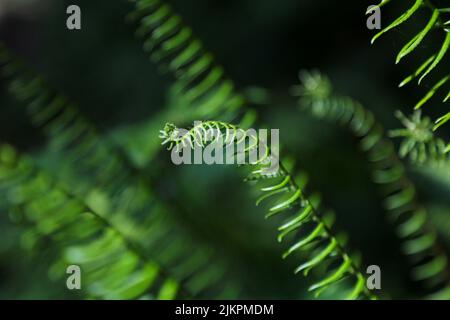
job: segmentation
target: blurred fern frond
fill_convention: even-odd
[[[248,140],[248,144],[234,155],[251,158],[252,153],[260,149],[260,158],[251,163],[251,172],[246,180],[262,193],[256,202],[257,206],[264,202],[271,203],[265,218],[284,216],[284,220],[278,229],[279,233],[278,241],[290,241],[288,250],[283,254],[283,258],[298,254],[302,256],[303,262],[296,268],[295,273],[302,273],[306,276],[314,269],[321,276],[321,280],[310,286],[308,290],[314,292],[317,297],[324,291],[344,280],[352,281],[350,285],[351,289],[347,294],[347,299],[372,298],[376,297],[367,289],[365,276],[361,273],[358,262],[350,256],[345,248],[346,238],[342,235],[336,236],[332,230],[335,214],[328,212],[322,215],[317,209],[320,204],[320,199],[316,196],[308,197],[304,192],[307,182],[306,176],[302,174],[294,176],[281,164],[278,170],[274,172],[270,170],[273,157],[266,142],[234,125],[219,121],[208,121],[194,124],[191,129],[184,131],[169,123],[161,132],[160,137],[172,152],[179,152],[198,147],[203,148],[215,144],[219,147],[227,147],[241,144]]]
[[[189,112],[195,115],[195,119],[208,119],[219,118],[225,121],[235,121],[239,119],[241,127],[245,128],[250,127],[255,120],[256,114],[246,106],[246,98],[236,90],[235,85],[226,75],[223,67],[216,64],[212,54],[206,50],[203,44],[194,34],[191,28],[184,24],[181,17],[173,11],[172,7],[163,0],[132,0],[135,4],[135,10],[128,15],[128,20],[140,22],[140,26],[137,31],[137,36],[144,39],[143,49],[149,54],[152,61],[160,66],[161,71],[170,73],[176,78],[175,87],[178,95],[189,108]]]
[[[449,288],[448,259],[445,253],[440,246],[433,226],[429,223],[426,209],[419,204],[414,184],[407,178],[404,166],[396,154],[393,143],[386,137],[382,125],[377,122],[373,113],[366,109],[359,103],[348,97],[333,95],[332,86],[328,78],[317,72],[300,72],[301,85],[294,88],[294,93],[299,96],[299,105],[309,111],[316,117],[337,123],[343,126],[360,139],[360,147],[367,155],[372,167],[373,175],[373,181],[380,186],[384,196],[383,203],[388,215],[389,220],[395,225],[397,236],[401,237],[403,252],[412,260],[412,269],[411,274],[414,280],[422,282],[433,292],[447,293]]]
[[[155,261],[146,258],[141,249],[104,218],[97,214],[82,201],[61,188],[46,174],[38,169],[29,158],[19,156],[13,148],[7,145],[0,145],[0,205],[20,216],[23,224],[28,226],[34,240],[32,244],[37,246],[41,238],[50,238],[61,253],[61,259],[52,267],[53,277],[63,278],[67,265],[78,265],[82,271],[82,287],[86,297],[109,299],[128,299],[145,298],[170,299],[190,296],[175,278],[166,275],[166,270]]]
[[[157,197],[147,180],[143,179],[119,149],[100,135],[100,131],[78,111],[77,107],[66,97],[50,88],[42,78],[28,71],[18,59],[4,46],[0,46],[0,70],[9,87],[11,94],[27,107],[28,114],[34,125],[42,129],[46,134],[50,144],[50,151],[57,153],[58,162],[64,165],[63,170],[58,171],[57,177],[60,184],[82,199],[100,215],[117,225],[121,225],[121,232],[141,245],[146,252],[156,256],[179,278],[187,281],[187,285],[196,296],[203,294],[218,297],[232,297],[237,294],[235,284],[231,281],[225,285],[221,280],[226,272],[222,259],[215,254],[216,250],[207,245],[200,244],[175,218],[170,216],[171,208]],[[67,171],[70,175],[62,177],[62,173]]]
[[[195,113],[198,118],[210,118],[216,116],[218,112],[224,112],[228,115],[225,119],[234,119],[244,103],[244,97],[236,92],[232,81],[225,76],[223,68],[215,64],[212,55],[205,50],[203,44],[193,34],[192,29],[184,25],[180,16],[174,13],[172,7],[161,0],[132,0],[135,4],[135,11],[128,15],[130,20],[139,21],[140,25],[136,35],[145,39],[144,48],[154,62],[160,64],[163,72],[170,72],[176,77],[179,94],[184,97],[189,104],[196,106]]]
[[[416,34],[412,38],[399,52],[396,59],[397,64],[404,58],[418,49],[425,39],[431,32],[436,30],[442,35],[443,39],[439,50],[421,64],[414,73],[409,76],[402,81],[399,86],[401,87],[418,78],[418,83],[421,84],[421,82],[441,65],[450,47],[450,36],[449,19],[450,7],[439,7],[434,4],[432,0],[414,0],[411,7],[393,22],[375,35],[372,39],[372,43],[387,32],[405,23],[420,11],[429,12],[431,14],[426,25]],[[450,75],[446,75],[437,81],[421,100],[417,103],[414,109],[419,109],[433,97],[437,91],[447,85],[450,79]],[[450,111],[436,120],[436,123],[433,129],[435,130],[450,120]],[[450,91],[446,95],[443,99],[443,102],[447,102],[450,98]],[[385,0],[383,5],[387,3]]]

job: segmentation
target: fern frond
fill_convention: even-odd
[[[201,41],[196,38],[190,28],[184,25],[180,16],[174,13],[171,6],[160,0],[132,0],[135,4],[135,10],[127,17],[133,21],[139,21],[140,25],[136,35],[145,39],[143,48],[150,56],[152,61],[160,65],[163,72],[171,72],[177,80],[177,86],[180,94],[195,108],[191,110],[199,118],[212,118],[222,113],[225,120],[235,119],[244,104],[245,100],[243,96],[235,91],[235,84],[225,76],[223,68],[215,64],[212,54],[206,51]]]
[[[330,81],[324,76],[316,72],[312,73],[304,72],[300,74],[302,84],[294,90],[300,97],[299,104],[318,118],[335,122],[345,127],[360,140],[361,149],[366,153],[373,169],[373,181],[380,186],[384,194],[384,206],[387,211],[389,220],[395,225],[397,234],[403,242],[402,246],[403,252],[412,260],[412,278],[429,286],[434,290],[449,287],[447,258],[444,252],[440,249],[434,229],[428,221],[427,212],[418,202],[414,185],[407,177],[402,162],[397,158],[394,147],[391,141],[385,137],[384,129],[376,120],[374,115],[360,104],[350,98],[333,95]]]
[[[299,253],[303,256],[304,261],[296,268],[295,273],[303,273],[306,277],[313,269],[318,271],[324,278],[309,287],[309,291],[315,292],[316,297],[325,290],[345,279],[353,280],[352,287],[347,296],[348,299],[369,298],[375,298],[366,287],[366,281],[358,266],[345,249],[345,239],[334,235],[332,228],[334,217],[332,213],[320,214],[317,208],[320,204],[320,197],[308,197],[305,192],[307,180],[304,174],[294,176],[280,164],[280,168],[275,172],[268,170],[273,156],[265,142],[235,125],[219,121],[208,121],[195,124],[190,130],[184,131],[171,124],[166,125],[160,136],[163,141],[173,153],[192,148],[203,148],[215,143],[224,148],[248,142],[244,149],[237,148],[236,156],[242,155],[249,158],[252,152],[260,151],[260,158],[250,164],[251,172],[247,179],[259,189],[261,194],[257,201],[257,206],[264,202],[271,203],[265,218],[284,216],[284,221],[278,229],[279,233],[278,241],[290,241],[288,250],[283,254],[283,259]]]
[[[49,87],[42,77],[35,75],[24,67],[23,63],[4,46],[0,46],[0,70],[9,87],[11,94],[26,106],[27,112],[33,124],[45,132],[50,142],[51,150],[59,154],[61,161],[76,178],[59,179],[60,183],[80,198],[85,200],[103,217],[122,227],[122,232],[142,246],[147,253],[158,254],[159,259],[181,279],[188,279],[187,287],[198,296],[234,297],[237,289],[232,287],[234,283],[225,284],[221,281],[226,271],[221,260],[210,247],[199,244],[173,217],[169,217],[170,208],[154,194],[148,182],[143,180],[138,173],[130,164],[120,150],[107,140],[101,137],[100,132],[89,120],[82,116],[75,105],[68,98]],[[109,209],[105,210],[98,203],[108,202]],[[206,276],[210,277],[210,282],[204,282]],[[80,178],[85,177],[86,182]]]
[[[433,125],[428,117],[422,118],[420,111],[416,111],[410,118],[406,117],[402,112],[398,111],[396,113],[397,118],[401,121],[405,128],[393,130],[389,133],[391,137],[397,138],[398,137],[403,138],[399,153],[401,157],[409,157],[412,162],[421,165],[426,164],[441,165],[446,163],[450,163],[450,144],[447,144],[443,139],[436,137],[433,131]]]
[[[198,119],[208,119],[219,118],[225,121],[235,121],[239,118],[239,125],[243,128],[251,127],[257,116],[252,109],[248,108],[246,98],[236,90],[234,82],[226,76],[224,68],[216,63],[213,56],[196,36],[190,27],[185,25],[180,16],[174,12],[171,6],[163,0],[131,0],[135,5],[135,10],[128,15],[128,20],[139,22],[140,25],[136,32],[137,36],[144,39],[143,50],[150,55],[151,60],[159,66],[162,72],[172,74],[176,80],[175,85],[178,94],[189,107],[188,111]]]
[[[19,156],[12,147],[5,145],[0,145],[0,203],[6,203],[10,210],[15,209],[22,214],[22,220],[29,225],[37,241],[42,238],[50,238],[62,253],[62,260],[56,263],[52,270],[62,279],[65,274],[65,268],[70,265],[78,265],[82,271],[82,288],[88,297],[106,299],[170,299],[190,296],[178,281],[167,275],[165,270],[155,261],[146,258],[139,246],[125,236],[114,226],[78,199],[57,185],[49,176],[38,169],[29,158]]]
[[[450,47],[450,29],[448,26],[448,17],[444,16],[449,13],[449,8],[440,8],[433,4],[432,0],[415,0],[413,5],[397,19],[388,26],[376,34],[372,39],[372,43],[387,32],[405,23],[420,11],[431,11],[431,15],[425,27],[410,40],[399,52],[396,59],[397,64],[404,58],[415,51],[424,41],[427,36],[435,29],[442,33],[443,39],[439,50],[424,62],[413,74],[409,76],[400,83],[400,87],[404,86],[412,80],[418,78],[418,85],[436,69],[442,62]],[[422,99],[416,104],[415,109],[419,109],[433,97],[438,90],[448,85],[448,81],[450,78],[449,74],[435,83]],[[436,130],[450,119],[450,112],[448,114],[437,119],[433,129]],[[447,101],[449,97],[447,93],[447,97],[443,98],[443,102]]]

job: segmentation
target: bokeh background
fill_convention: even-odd
[[[284,149],[296,157],[310,177],[312,185],[323,195],[326,204],[337,211],[337,226],[349,233],[351,248],[362,253],[364,264],[381,266],[383,290],[395,297],[413,297],[415,288],[409,281],[406,264],[398,249],[397,241],[387,223],[375,185],[370,180],[370,170],[364,156],[357,148],[357,140],[344,130],[314,119],[305,112],[299,111],[289,89],[298,82],[298,70],[316,68],[330,77],[337,91],[357,99],[373,112],[389,130],[401,126],[392,114],[398,109],[408,112],[424,92],[413,86],[398,90],[397,84],[421,58],[414,55],[409,62],[394,66],[394,57],[410,30],[402,28],[370,47],[369,41],[373,32],[367,29],[364,13],[371,1],[295,0],[168,0],[225,68],[227,73],[254,104],[264,122],[271,128],[279,128]],[[243,285],[243,297],[257,298],[296,299],[309,298],[303,277],[293,275],[294,264],[280,259],[283,247],[276,242],[276,225],[263,219],[263,212],[254,206],[251,190],[241,182],[242,176],[233,168],[222,166],[172,166],[166,152],[158,152],[158,132],[166,121],[174,121],[169,110],[176,102],[170,95],[171,78],[160,74],[141,49],[142,43],[134,36],[135,26],[124,20],[132,5],[126,1],[0,0],[0,39],[57,88],[76,101],[84,114],[99,126],[104,134],[118,143],[143,174],[151,178],[158,193],[178,210],[172,212],[197,239],[213,246],[230,264],[232,277]],[[77,298],[77,293],[66,290],[64,282],[52,280],[47,276],[50,255],[47,251],[28,253],[21,249],[22,228],[10,222],[7,213],[0,214],[0,298],[24,299]],[[9,95],[4,85],[0,83],[0,141],[13,144],[45,164],[42,151],[46,138],[30,125],[23,111]],[[411,168],[410,173],[420,192],[420,198],[427,206],[446,243],[450,245],[450,178],[447,172]],[[66,30],[66,7],[75,3],[82,8],[82,31]],[[382,13],[383,26],[404,8],[403,0],[392,3],[390,12]],[[441,114],[444,107],[437,100],[426,109],[429,115]],[[445,138],[449,131],[445,127],[440,133]]]

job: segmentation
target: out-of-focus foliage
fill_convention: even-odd
[[[55,185],[51,178],[37,169],[29,159],[19,158],[11,146],[0,146],[0,181],[2,196],[2,204],[8,205],[4,209],[9,211],[14,220],[28,226],[26,237],[26,250],[40,250],[51,241],[55,242],[61,251],[59,260],[52,267],[52,276],[64,276],[67,266],[76,265],[82,267],[86,296],[91,298],[126,299],[153,297],[164,299],[177,297],[179,285],[175,280],[162,275],[158,264],[145,258],[139,249],[112,225],[77,198]],[[154,288],[160,277],[161,286]]]
[[[168,209],[153,196],[149,182],[137,175],[118,149],[100,137],[95,126],[78,113],[77,108],[62,95],[54,92],[48,88],[42,78],[28,74],[17,59],[5,48],[1,46],[0,51],[3,75],[10,83],[9,87],[11,94],[28,107],[27,111],[33,124],[41,128],[49,137],[49,153],[65,162],[61,170],[69,173],[61,184],[85,201],[85,203],[110,224],[115,226],[130,239],[137,242],[152,254],[177,276],[180,281],[187,281],[195,295],[199,295],[220,278],[222,270],[215,270],[215,263],[210,262],[211,257],[207,249],[194,243],[177,228],[173,228],[166,216]],[[141,290],[152,284],[143,274],[144,280],[137,280]],[[93,257],[106,248],[102,246],[94,246],[90,253]],[[113,290],[108,297],[125,298],[128,292],[115,294]],[[33,201],[34,193],[28,194],[24,192],[26,196],[32,198],[27,201]],[[57,226],[65,222],[56,220],[52,222]],[[65,201],[61,200],[63,204],[56,208],[63,211]],[[196,274],[200,269],[202,273],[199,280]],[[26,175],[20,182],[27,184]],[[40,191],[45,193],[45,184]],[[48,217],[51,222],[55,214]],[[135,298],[139,293],[133,292]],[[51,202],[52,198],[45,200]],[[114,272],[122,272],[122,269]]]
[[[444,253],[450,250],[447,225],[449,209],[449,176],[427,166],[412,166],[411,179],[398,194],[391,190],[380,199],[371,181],[373,172],[387,172],[380,160],[393,158],[393,148],[377,150],[377,130],[364,139],[371,162],[356,151],[354,138],[344,130],[315,119],[309,112],[298,111],[287,89],[296,82],[296,70],[317,67],[330,75],[339,90],[363,102],[371,111],[362,110],[363,118],[372,113],[388,130],[398,127],[392,111],[412,105],[414,89],[394,90],[393,80],[409,66],[394,68],[380,55],[395,51],[396,45],[386,41],[370,51],[366,41],[370,33],[361,18],[369,3],[361,2],[343,9],[339,2],[310,0],[259,1],[251,0],[203,0],[67,1],[45,0],[16,3],[0,13],[0,39],[35,71],[31,71],[7,49],[2,47],[0,94],[0,140],[16,146],[2,148],[0,230],[4,240],[0,243],[0,298],[278,298],[313,299],[308,289],[327,288],[320,298],[341,298],[353,284],[355,296],[368,296],[362,286],[366,265],[377,264],[382,269],[382,291],[373,293],[384,298],[423,298],[423,288],[411,280],[409,263],[398,252],[427,225],[435,226]],[[241,184],[242,172],[228,166],[175,166],[161,149],[158,133],[167,121],[185,127],[196,120],[213,120],[235,123],[242,127],[280,128],[283,159],[295,159],[296,166],[287,166],[282,176]],[[64,269],[69,262],[82,265],[83,290],[70,292],[66,287]],[[65,27],[67,5],[78,4],[82,9],[82,31],[68,31]],[[436,280],[443,271],[439,264],[434,270],[423,260],[413,260],[413,272]],[[386,208],[391,217],[404,202],[414,204],[394,228],[384,222]],[[323,279],[314,286],[292,272],[301,260],[312,275]],[[344,230],[349,238],[328,229],[330,222],[323,207],[334,207],[333,230]],[[320,86],[312,98],[320,101],[331,94],[331,86]],[[32,174],[12,176],[23,162],[34,169]],[[404,2],[391,1],[383,13],[403,9]],[[264,221],[265,202],[276,201],[266,209],[279,213]],[[321,189],[321,207],[315,208],[318,197],[310,189]],[[415,197],[428,209],[428,215],[422,215]],[[304,172],[308,172],[308,191],[302,193],[304,185]],[[361,252],[361,258],[346,255],[347,250]],[[400,165],[403,182],[409,167]],[[407,150],[423,149],[414,137],[415,145]],[[289,259],[281,260],[282,252],[291,252]],[[388,190],[397,180],[381,184]],[[446,126],[439,131],[445,142]],[[71,210],[73,202],[84,210]],[[436,60],[442,70],[446,60]],[[292,170],[301,166],[302,175]],[[256,207],[251,200],[260,197]],[[424,42],[413,45],[418,50]]]
[[[344,97],[333,94],[331,85],[328,79],[319,73],[302,72],[301,76],[302,84],[295,89],[300,97],[300,105],[310,110],[313,115],[319,118],[335,122],[348,128],[350,132],[360,139],[360,147],[367,155],[373,170],[372,178],[375,183],[381,186],[382,200],[390,222],[394,224],[397,234],[402,242],[402,250],[409,258],[412,264],[411,276],[414,280],[422,282],[424,286],[430,288],[434,298],[449,299],[450,286],[447,272],[448,264],[448,259],[438,242],[436,232],[428,220],[428,214],[425,208],[418,201],[414,184],[409,180],[405,173],[405,167],[397,157],[393,143],[386,137],[384,128],[375,118],[372,112],[365,109],[362,105],[348,97]]]

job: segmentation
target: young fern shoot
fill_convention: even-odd
[[[302,251],[304,261],[296,268],[295,273],[302,272],[306,277],[312,269],[317,269],[322,275],[322,279],[309,287],[309,291],[313,291],[317,295],[344,279],[353,279],[350,291],[347,295],[347,299],[376,298],[366,287],[366,279],[360,270],[356,261],[352,259],[345,248],[345,239],[339,236],[335,236],[332,230],[333,220],[333,214],[320,215],[317,209],[320,201],[315,197],[307,197],[304,191],[307,182],[304,175],[293,176],[281,163],[276,172],[268,171],[271,154],[269,146],[260,143],[259,138],[252,135],[247,135],[245,131],[237,126],[219,121],[207,121],[195,125],[189,130],[183,130],[170,123],[166,125],[160,136],[163,140],[163,144],[167,144],[172,153],[195,147],[205,148],[209,145],[215,143],[227,148],[235,144],[242,152],[241,156],[251,157],[252,153],[261,148],[260,158],[250,163],[251,171],[246,180],[254,184],[261,183],[265,186],[259,188],[261,195],[256,202],[258,206],[263,202],[272,202],[265,217],[285,216],[285,220],[278,229],[279,233],[278,241],[289,241],[289,248],[283,255],[283,259]],[[245,147],[240,149],[239,144],[244,143],[248,137],[249,144]]]

